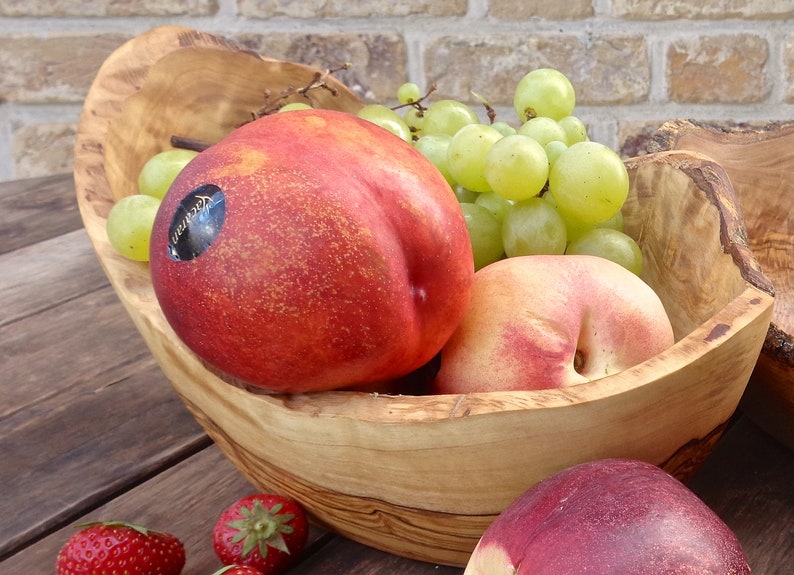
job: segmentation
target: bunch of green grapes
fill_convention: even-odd
[[[199,152],[183,149],[170,149],[153,155],[144,165],[138,177],[138,193],[124,197],[114,204],[109,213],[106,223],[106,230],[110,243],[119,254],[131,260],[145,262],[149,261],[149,246],[154,220],[162,200],[174,180],[188,162],[196,156]]]
[[[574,114],[576,96],[570,80],[559,70],[543,68],[528,72],[516,85],[513,100],[516,117],[515,126],[501,121],[482,122],[472,107],[456,100],[442,99],[429,103],[416,84],[406,82],[397,91],[398,106],[392,109],[380,104],[364,106],[359,115],[385,128],[413,145],[434,164],[453,189],[461,205],[470,233],[476,270],[505,257],[536,254],[584,253],[606,257],[639,274],[642,269],[642,254],[636,242],[623,232],[622,207],[629,192],[629,178],[623,161],[611,148],[590,140],[585,123]]]

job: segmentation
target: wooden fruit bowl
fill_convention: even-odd
[[[238,73],[237,66],[260,66],[264,61],[223,40],[181,28],[158,28],[131,41],[107,59],[88,95],[79,128],[75,154],[75,179],[82,217],[99,258],[116,291],[177,393],[217,444],[255,486],[293,496],[307,508],[314,521],[352,539],[406,557],[452,565],[464,565],[483,530],[521,492],[544,477],[575,463],[610,456],[634,457],[655,463],[685,480],[710,452],[735,410],[755,364],[772,315],[773,291],[745,242],[745,233],[730,183],[720,165],[696,153],[671,151],[629,160],[631,194],[626,206],[625,227],[640,241],[647,261],[645,279],[656,289],[669,311],[678,342],[670,349],[637,367],[600,380],[561,390],[450,395],[390,395],[357,391],[268,395],[252,393],[218,378],[176,338],[158,307],[146,265],[125,260],[114,252],[105,235],[106,216],[114,200],[133,191],[138,168],[153,152],[165,147],[172,132],[205,140],[221,135],[257,104],[264,87],[276,92],[283,85],[280,67],[267,63],[273,74]],[[322,105],[354,110],[361,103],[341,88],[339,97],[321,101]]]
[[[794,450],[794,181],[791,175],[794,165],[794,122],[774,123],[758,128],[724,128],[711,124],[678,120],[664,124],[654,136],[651,150],[693,150],[703,153],[723,166],[729,177],[738,198],[747,230],[749,244],[766,275],[774,285],[776,298],[772,320],[757,364],[739,407],[757,424]]]

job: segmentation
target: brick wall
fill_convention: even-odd
[[[794,118],[794,2],[787,0],[1,0],[0,5],[0,181],[70,171],[73,136],[83,98],[102,60],[126,39],[161,24],[180,24],[236,39],[270,56],[325,67],[349,60],[355,65],[342,79],[369,99],[391,102],[398,85],[408,79],[425,86],[437,81],[440,95],[469,100],[472,89],[496,103],[500,119],[511,120],[509,104],[514,84],[525,72],[540,66],[554,66],[569,75],[578,92],[577,114],[589,124],[592,137],[628,155],[641,149],[635,144],[666,119],[682,117],[704,120],[759,123]]]

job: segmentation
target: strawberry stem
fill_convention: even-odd
[[[266,558],[269,546],[287,554],[291,553],[282,535],[294,533],[294,528],[289,524],[296,515],[288,513],[281,513],[283,506],[280,502],[268,509],[261,501],[255,501],[251,508],[245,507],[240,508],[239,512],[242,518],[226,524],[237,531],[232,541],[236,543],[243,540],[243,547],[241,553],[243,558],[257,548],[262,558]]]

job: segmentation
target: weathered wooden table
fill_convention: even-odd
[[[63,175],[0,184],[0,366],[0,574],[53,574],[55,556],[77,522],[95,519],[129,520],[174,533],[184,541],[188,556],[185,575],[209,575],[220,567],[211,547],[211,528],[224,506],[254,490],[220,453],[188,413],[153,360],[104,275],[80,223],[71,175]],[[794,575],[794,455],[740,415],[690,485],[737,533],[757,575]],[[291,574],[460,574],[462,569],[411,561],[359,545],[334,534],[314,528],[307,551]]]

